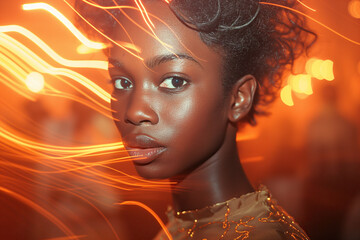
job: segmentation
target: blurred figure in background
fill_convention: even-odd
[[[337,106],[337,95],[335,87],[328,85],[322,88],[321,96],[323,100],[323,104],[317,116],[310,122],[307,134],[308,168],[304,192],[305,224],[311,238],[314,239],[343,239],[341,233],[345,219],[350,206],[359,192],[359,178],[358,174],[359,170],[358,131],[356,125],[349,121],[339,113]],[[350,225],[344,228],[347,229],[354,223],[346,223]]]

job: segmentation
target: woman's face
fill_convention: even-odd
[[[217,153],[223,144],[228,123],[227,109],[229,100],[224,95],[221,79],[221,56],[202,42],[198,33],[186,27],[175,17],[166,4],[161,1],[153,1],[145,6],[150,13],[158,18],[152,17],[155,28],[155,34],[163,43],[152,37],[150,32],[138,11],[129,9],[124,12],[140,25],[137,26],[123,15],[119,18],[123,28],[117,26],[115,41],[132,42],[136,47],[141,49],[140,56],[143,61],[135,57],[116,46],[111,48],[109,63],[109,70],[114,86],[112,107],[116,125],[120,132],[126,148],[131,156],[142,156],[141,160],[134,160],[135,167],[140,176],[151,179],[161,179],[179,176],[193,170],[212,157]]]

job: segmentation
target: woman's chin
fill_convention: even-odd
[[[162,169],[160,169],[155,166],[150,166],[153,164],[141,165],[134,163],[134,165],[135,169],[139,176],[145,179],[150,180],[162,180],[167,179],[172,177],[173,176]]]

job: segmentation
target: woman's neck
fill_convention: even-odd
[[[172,186],[172,193],[174,205],[174,209],[177,211],[181,211],[198,209],[231,199],[253,191],[253,189],[246,176],[240,162],[236,146],[236,131],[228,136],[227,136],[222,147],[210,158],[201,165],[191,172],[180,178],[172,179],[178,183]]]

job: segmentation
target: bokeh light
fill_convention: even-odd
[[[351,16],[355,18],[360,18],[360,0],[351,0],[348,4],[348,11]]]
[[[322,80],[324,79],[330,81],[334,80],[333,66],[334,64],[332,60],[326,59],[328,60],[324,60],[313,58],[312,58],[307,61],[305,69],[308,74],[317,79]]]
[[[290,75],[288,79],[288,83],[292,90],[298,93],[302,93],[307,95],[311,95],[313,92],[311,82],[311,76],[307,74],[299,74],[297,75]]]
[[[35,93],[37,93],[41,91],[44,87],[45,83],[44,76],[41,74],[37,72],[32,72],[28,74],[25,80],[25,83],[29,90]]]
[[[291,87],[289,85],[285,85],[287,86],[283,87],[280,93],[280,97],[283,103],[289,106],[293,106],[294,104],[292,97]]]

